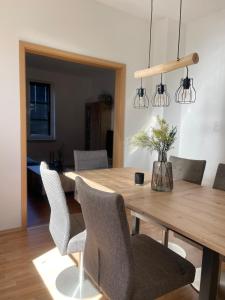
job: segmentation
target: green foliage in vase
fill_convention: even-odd
[[[166,152],[170,150],[176,138],[177,128],[172,126],[172,128],[171,129],[169,125],[164,118],[159,118],[161,117],[157,116],[157,119],[159,127],[157,128],[152,128],[152,134],[150,137],[146,131],[142,131],[136,134],[132,139],[131,143],[135,146],[148,149],[151,151],[164,151]]]

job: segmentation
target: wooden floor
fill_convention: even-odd
[[[54,245],[50,237],[47,226],[40,226],[38,227],[30,228],[26,231],[22,231],[0,234],[0,300],[10,300],[14,299],[21,300],[43,300],[52,299],[34,266],[31,260],[52,249]],[[160,298],[160,300],[198,300],[198,294],[189,285],[188,287],[180,289],[172,293]],[[201,264],[201,250],[196,249],[191,246],[186,245],[183,241],[178,241],[180,245],[183,245],[187,251],[189,259],[197,266]],[[141,227],[143,232],[152,236],[158,239],[161,237],[161,230],[156,229],[156,227],[145,223]]]
[[[50,214],[50,209],[48,201],[46,197],[39,194],[31,193],[29,193],[27,203],[27,221],[28,227],[32,227],[34,226],[46,224],[49,222]],[[74,194],[73,192],[71,193],[66,193],[67,204],[71,213],[75,213],[80,211],[80,205],[75,201],[74,200]]]

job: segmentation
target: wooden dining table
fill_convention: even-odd
[[[143,185],[135,185],[134,180],[134,173],[141,171],[133,168],[113,168],[109,169],[88,170],[77,172],[67,172],[66,176],[74,180],[78,175],[82,178],[92,187],[103,191],[119,193],[123,196],[126,208],[139,215],[156,222],[160,225],[177,233],[203,247],[202,267],[201,280],[199,296],[199,300],[212,300],[217,299],[218,284],[220,275],[221,259],[225,254],[225,192],[207,187],[200,186],[195,184],[180,180],[174,182],[174,189],[170,192],[159,192],[151,190],[150,174],[145,171],[145,180]],[[138,228],[139,220],[136,216],[134,220],[136,228]]]

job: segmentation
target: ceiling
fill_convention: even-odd
[[[220,10],[225,8],[225,0],[183,0],[183,6],[182,17],[184,22],[188,22],[192,20],[206,16],[212,13]],[[103,4],[125,12],[132,15],[145,18],[149,17],[150,7],[150,0],[95,0],[98,2]],[[157,18],[168,17],[174,19],[178,19],[179,15],[179,0],[154,0],[154,15],[153,17]]]

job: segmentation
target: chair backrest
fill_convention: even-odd
[[[99,169],[108,168],[108,164],[107,151],[105,150],[88,151],[84,151],[74,150],[74,155],[75,171],[85,170],[94,169]]]
[[[225,191],[225,164],[220,163],[218,166],[214,182],[213,187],[213,188],[223,190]]]
[[[70,217],[66,201],[65,194],[61,185],[60,177],[57,172],[53,170],[49,170],[48,166],[45,162],[41,162],[40,169],[41,177],[50,206],[51,210],[50,219],[49,229],[53,239],[57,247],[62,255],[65,255],[67,251],[67,246],[69,241],[71,228],[70,225]]]
[[[76,177],[76,184],[81,204],[82,210],[87,231],[87,236],[84,254],[84,265],[87,272],[97,284],[110,299],[130,299],[133,292],[134,282],[133,258],[128,225],[125,210],[123,196],[113,193],[108,193],[94,189],[89,186],[79,177]]]
[[[174,156],[170,156],[170,161],[172,162],[173,178],[176,180],[181,180],[181,179],[189,182],[201,185],[203,177],[206,164],[206,160],[195,160],[182,158]]]

